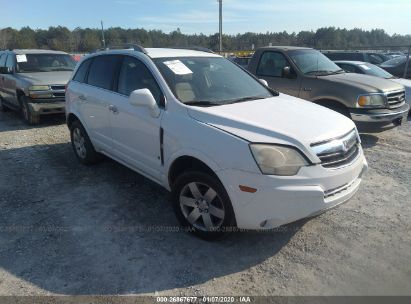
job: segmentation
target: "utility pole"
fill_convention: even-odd
[[[219,49],[220,53],[222,52],[223,48],[223,43],[222,38],[223,40],[222,25],[222,0],[217,0],[219,3]]]
[[[102,39],[103,48],[107,47],[106,46],[105,38],[104,36],[104,32],[103,21],[101,21],[101,25]]]

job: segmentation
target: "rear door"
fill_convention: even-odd
[[[287,57],[283,53],[276,51],[265,51],[261,56],[257,67],[256,74],[258,78],[266,80],[271,88],[280,92],[283,93],[298,97],[300,92],[301,84],[302,81],[300,76],[295,72]],[[290,67],[291,69],[292,78],[286,77],[283,74],[283,69],[286,67]]]
[[[115,79],[119,66],[121,56],[117,55],[101,55],[90,59],[84,62],[77,72],[70,87],[73,95],[71,100],[78,104],[78,111],[84,122],[92,142],[100,149],[111,153],[112,147],[110,123],[109,122],[109,103],[115,98],[116,94],[113,90]]]
[[[160,180],[162,165],[160,142],[160,128],[164,105],[164,96],[155,78],[150,70],[142,61],[135,57],[131,56],[124,56],[119,73],[118,80],[117,94],[110,102],[111,111],[109,117],[112,130],[112,135],[116,156],[128,164],[155,180]],[[133,90],[149,88],[161,110],[159,117],[153,117],[146,107],[140,107],[132,106],[129,102],[129,95]]]

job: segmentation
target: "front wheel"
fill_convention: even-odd
[[[182,226],[190,229],[193,233],[201,238],[208,240],[215,240],[227,235],[232,231],[235,226],[235,218],[231,202],[225,189],[219,180],[215,177],[205,173],[192,171],[194,172],[186,172],[179,176],[174,184],[172,191],[173,205],[175,213]]]
[[[20,99],[20,103],[22,115],[25,122],[30,125],[36,125],[40,123],[40,115],[33,112],[30,108],[28,104],[27,100],[25,96],[22,96],[18,99]]]

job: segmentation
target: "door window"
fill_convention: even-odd
[[[4,67],[6,62],[7,54],[5,53],[1,55],[0,58],[0,67]]]
[[[156,101],[158,105],[161,105],[162,93],[155,79],[152,74],[144,64],[139,60],[135,58],[129,56],[125,56],[120,69],[118,85],[118,92],[124,95],[129,96],[132,91],[140,89],[149,89]]]
[[[10,54],[7,58],[6,63],[6,67],[13,68],[14,66],[14,55],[12,55]]]
[[[94,86],[108,90],[113,90],[113,85],[114,79],[116,75],[117,70],[119,61],[121,58],[121,56],[113,55],[103,55],[95,57],[94,58],[91,64],[87,82],[90,85]]]
[[[276,77],[282,77],[284,67],[290,66],[290,65],[286,57],[282,54],[278,52],[265,52],[262,56],[260,60],[259,65],[257,69],[257,75],[261,76]]]

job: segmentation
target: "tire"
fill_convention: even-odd
[[[27,98],[24,96],[20,96],[19,98],[20,102],[21,110],[22,115],[25,122],[30,125],[36,125],[40,123],[40,115],[32,112],[30,109],[30,107],[28,105]]]
[[[217,178],[206,173],[194,171],[189,171],[181,174],[176,180],[172,188],[172,192],[173,208],[177,218],[184,228],[188,228],[190,232],[199,237],[206,240],[216,240],[226,236],[231,232],[235,226],[235,217],[231,202],[225,188]]]
[[[70,129],[70,134],[72,146],[74,152],[77,158],[82,164],[87,165],[91,165],[97,163],[100,159],[99,154],[95,150],[86,131],[81,123],[77,120],[71,124]]]
[[[0,112],[5,112],[9,111],[9,108],[3,104],[3,100],[1,96],[0,97]]]

